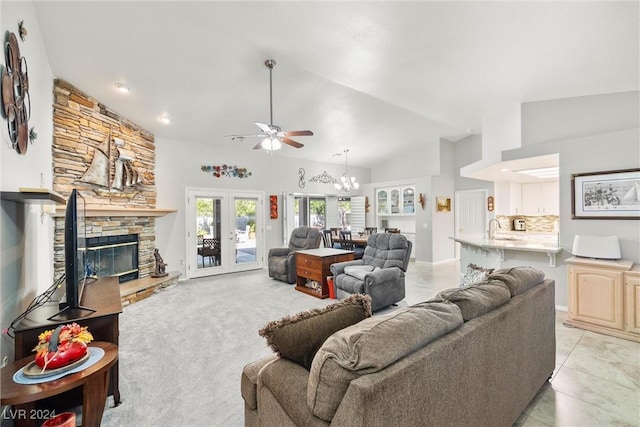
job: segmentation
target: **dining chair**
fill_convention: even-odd
[[[352,236],[352,232],[349,230],[341,230],[340,235],[341,245],[342,245],[341,249],[346,250],[354,251],[354,259],[362,259],[364,253],[364,249],[354,244]]]
[[[202,256],[203,260],[203,268],[205,265],[204,258],[207,257],[209,258],[213,266],[217,265],[219,263],[220,251],[220,240],[217,238],[203,238],[202,246],[198,248],[198,255]]]
[[[325,229],[321,231],[323,232],[323,237],[324,247],[327,248],[333,248],[334,244],[331,230],[329,229]]]
[[[377,232],[377,227],[365,227],[365,232],[367,235],[376,234]]]
[[[385,228],[385,232],[388,233],[400,233],[400,229],[396,228]]]

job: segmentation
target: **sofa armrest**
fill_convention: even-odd
[[[285,256],[289,254],[290,252],[289,248],[270,248],[268,254],[268,258],[270,258],[273,256]]]
[[[355,260],[353,261],[348,261],[331,264],[330,269],[333,276],[335,277],[339,275],[344,273],[344,271],[345,267],[350,266],[360,265],[364,265],[364,262],[361,260]]]
[[[257,392],[256,392],[258,377],[260,370],[269,363],[279,358],[277,355],[273,354],[248,364],[243,369],[241,379],[241,394],[246,404],[252,409],[257,409]]]
[[[365,287],[374,286],[381,283],[385,283],[392,282],[404,276],[404,272],[400,268],[396,267],[391,267],[389,268],[379,269],[369,272],[364,275]]]

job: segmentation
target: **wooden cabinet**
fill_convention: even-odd
[[[640,335],[640,271],[629,271],[624,273],[624,283],[625,319],[625,328],[628,332]]]
[[[522,202],[522,214],[534,216],[541,215],[559,215],[559,189],[557,181],[548,182],[526,183],[522,184],[522,192],[521,196]]]
[[[640,278],[633,272],[629,271],[634,262],[629,261],[618,261],[596,260],[585,258],[572,257],[566,260],[568,265],[569,311],[566,323],[573,326],[640,342],[640,321],[638,297]]]
[[[330,268],[331,264],[346,261],[350,261],[354,259],[354,252],[352,251],[328,248],[320,248],[318,249],[303,250],[296,252],[296,285],[295,289],[318,298],[327,298],[329,294],[328,286],[326,278],[331,275]]]

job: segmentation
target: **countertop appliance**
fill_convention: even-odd
[[[519,231],[526,231],[526,221],[523,219],[514,219],[513,222],[513,226],[514,230]]]

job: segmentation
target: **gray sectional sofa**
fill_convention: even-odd
[[[352,301],[358,308],[349,307],[349,301],[339,301],[337,309],[331,307],[271,324],[264,333],[276,354],[249,364],[242,370],[241,389],[245,404],[245,426],[511,426],[551,375],[555,367],[555,327],[554,280],[545,279],[541,271],[528,267],[497,270],[482,282],[441,292],[430,300],[384,315],[370,316],[370,306],[360,300]],[[306,349],[307,337],[324,334]]]

